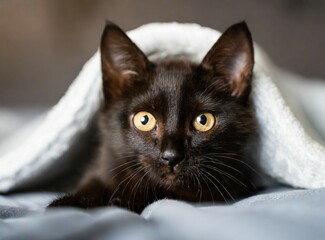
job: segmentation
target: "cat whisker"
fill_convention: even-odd
[[[111,172],[117,169],[133,162],[138,162],[138,160],[134,159],[135,160],[128,161],[118,165],[118,166],[115,167],[109,170]],[[117,162],[119,159],[116,159]],[[120,158],[123,159],[124,161],[124,158]]]
[[[203,155],[212,156],[218,155],[227,156],[244,157],[236,153],[226,152],[217,152],[217,151],[213,153],[202,153]]]
[[[157,201],[158,199],[158,195],[157,197],[156,189],[158,185],[158,183],[156,182],[153,189],[154,196]]]
[[[215,203],[214,197],[212,193],[211,188],[210,189],[209,185],[206,180],[205,181],[206,176],[199,167],[198,170],[199,170],[198,173],[199,175],[204,182],[208,189],[210,193],[211,199],[212,197],[212,202]],[[219,192],[220,194],[220,190],[217,188]]]
[[[109,200],[109,202],[112,200],[115,195],[119,190],[123,183],[125,182],[136,175],[137,174],[139,170],[134,172],[128,176],[122,181],[120,182],[114,190],[114,191],[111,196]],[[120,195],[123,196],[123,195],[124,194]],[[123,192],[125,189],[124,187],[124,189]]]
[[[224,158],[235,161],[244,165],[247,167],[253,172],[261,178],[263,178],[262,174],[259,172],[252,166],[246,162],[242,160],[236,158],[228,157],[223,156],[223,158]]]
[[[205,160],[201,162],[202,164],[207,163],[213,163],[215,165],[219,165],[224,166],[237,172],[243,176],[245,176],[243,172],[238,169],[231,166],[227,164],[221,162],[217,159],[213,159],[213,161],[211,161],[212,159],[213,158],[209,158],[210,160]],[[247,166],[251,171],[259,177],[262,178],[264,177],[251,166],[249,164],[242,161],[238,159],[231,158],[233,159],[230,159],[235,161],[237,160],[241,163]],[[246,179],[253,189],[257,189],[257,188],[253,182],[247,178],[248,179]],[[229,175],[231,174],[229,173],[228,173]],[[212,165],[207,165],[210,166]],[[239,181],[238,178],[237,180]],[[248,188],[247,185],[246,187]],[[218,170],[220,170],[219,168]]]
[[[145,197],[146,195],[146,199],[148,199],[149,191],[149,181],[146,181],[145,190],[146,194]],[[149,171],[148,170],[148,172],[149,172]]]
[[[145,168],[143,167],[138,168],[134,173],[133,172],[131,179],[130,177],[127,183],[126,183],[121,194],[121,196],[123,196],[125,191],[132,180]]]
[[[212,156],[216,158],[222,158],[235,161],[244,165],[247,167],[256,174],[260,177],[263,178],[262,174],[258,172],[255,168],[248,163],[244,161],[237,158],[227,156],[218,154],[214,153],[216,154],[210,154],[210,157],[212,157]]]
[[[221,174],[222,175],[226,176],[231,179],[235,182],[241,185],[246,188],[248,188],[246,184],[245,184],[237,178],[231,174],[224,171],[215,167],[208,165],[203,166],[201,167],[205,167],[217,172]]]
[[[130,199],[133,194],[132,204],[133,202],[133,210],[134,208],[135,198],[141,184],[143,180],[149,172],[150,171],[146,170],[142,177],[140,178],[142,179],[139,179],[132,189],[130,196]],[[133,190],[135,189],[135,191]],[[134,194],[133,192],[134,191]]]
[[[170,190],[170,189],[173,185],[171,182],[167,188],[167,191]]]
[[[217,165],[224,166],[239,173],[239,174],[243,175],[243,172],[238,169],[235,169],[237,168],[231,166],[216,159],[208,158],[211,160],[207,161],[205,160],[201,162],[202,165],[206,163],[213,163],[213,165]],[[210,166],[212,165],[207,165]]]
[[[121,170],[112,176],[112,180],[113,179],[120,174],[130,169],[134,168],[138,166],[141,166],[141,163],[137,162],[135,163],[134,163],[131,165]]]
[[[198,185],[198,189],[196,195],[200,194],[199,198],[199,202],[201,202],[202,196],[202,186],[200,181],[197,175],[198,174],[192,173],[191,174],[193,177],[194,181],[196,180]]]
[[[213,180],[210,179],[210,177],[219,183],[220,185],[227,193],[232,200],[235,201],[231,194],[230,193],[224,186],[217,178],[207,171],[204,171],[202,168],[202,172],[204,172],[205,173],[207,178],[214,186],[219,192],[227,204],[229,204],[226,197],[224,195],[220,189]],[[207,176],[208,175],[210,176]]]
[[[244,178],[246,179],[246,182],[247,180],[249,184],[253,189],[257,190],[257,188],[255,184],[248,178]],[[227,173],[228,177],[231,176],[234,178],[235,178],[234,176],[229,173],[225,172],[223,173]],[[257,173],[256,172],[257,176],[258,176],[262,178],[262,176]],[[244,184],[243,182],[236,178],[238,181],[242,182],[242,184]],[[243,173],[240,175],[245,176]],[[248,187],[246,184],[245,186],[248,188]]]

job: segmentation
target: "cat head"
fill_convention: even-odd
[[[179,60],[163,60],[157,63],[150,62],[143,52],[133,43],[121,29],[112,23],[108,23],[103,33],[100,46],[105,104],[101,119],[103,135],[105,139],[102,147],[105,152],[109,153],[108,164],[112,169],[116,169],[115,174],[121,175],[136,171],[162,187],[175,189],[204,181],[208,187],[213,184],[219,185],[217,178],[229,178],[228,181],[234,181],[236,171],[242,173],[246,163],[242,157],[255,130],[255,121],[249,106],[249,100],[254,62],[254,55],[251,35],[246,24],[242,22],[234,25],[227,29],[207,53],[200,64],[195,64],[189,61]]]

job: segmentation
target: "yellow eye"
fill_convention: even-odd
[[[133,120],[133,122],[136,128],[142,131],[150,131],[154,129],[156,125],[156,120],[152,114],[148,112],[142,111],[134,115]]]
[[[202,132],[206,132],[210,130],[215,124],[215,117],[210,113],[203,113],[199,115],[195,118],[195,119],[193,123],[194,128],[198,131]]]

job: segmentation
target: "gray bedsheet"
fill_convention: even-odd
[[[278,188],[240,201],[232,205],[213,205],[205,206],[191,205],[183,202],[171,200],[162,200],[150,205],[139,215],[122,209],[109,207],[87,211],[70,208],[45,211],[45,207],[56,195],[48,193],[27,193],[8,196],[0,196],[0,239],[125,239],[140,240],[166,239],[170,240],[183,239],[187,240],[232,239],[296,239],[325,239],[325,188],[313,190],[296,190],[285,188]]]

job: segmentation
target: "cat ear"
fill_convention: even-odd
[[[239,98],[247,98],[250,92],[254,62],[254,53],[252,39],[250,32],[245,22],[241,22],[231,26],[225,31],[203,59],[202,66],[215,72],[226,78],[230,85],[232,93],[232,96]]]
[[[147,68],[148,60],[144,54],[129,38],[118,26],[108,21],[102,35],[100,47],[102,72],[103,78],[104,94],[106,98],[114,97],[121,95],[122,91],[132,84],[132,81],[142,75]]]

